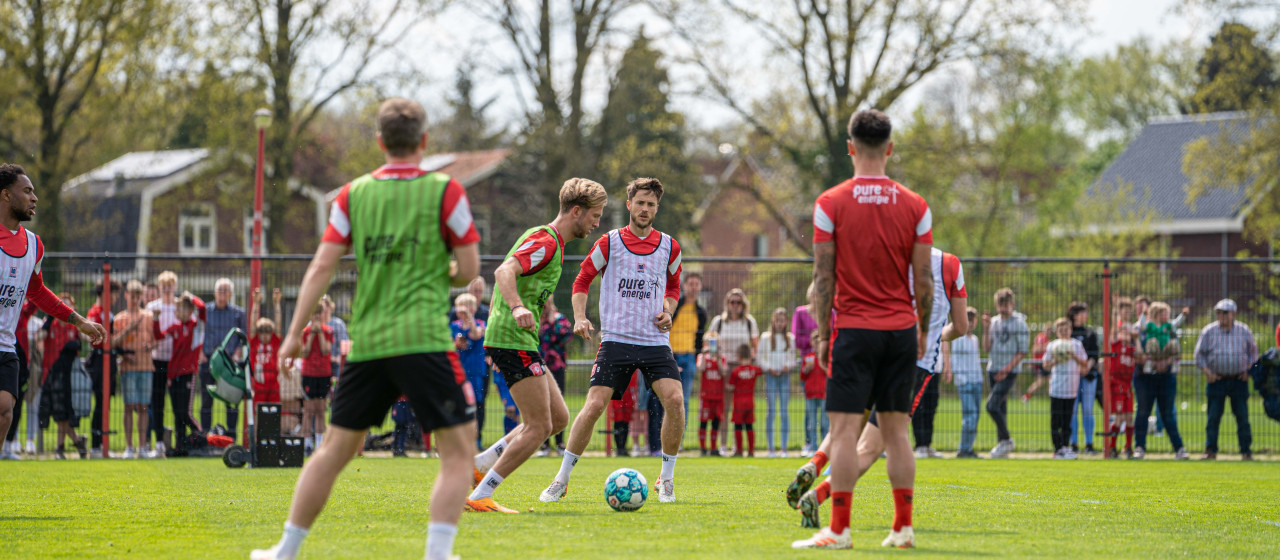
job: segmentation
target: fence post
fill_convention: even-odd
[[[1109,392],[1110,382],[1109,368],[1111,361],[1116,358],[1110,355],[1111,330],[1114,326],[1111,305],[1111,281],[1112,275],[1110,270],[1109,261],[1104,261],[1103,274],[1103,307],[1102,311],[1103,321],[1103,340],[1100,355],[1105,357],[1099,362],[1101,370],[1101,385],[1098,389],[1103,397],[1103,409],[1102,419],[1105,424],[1107,433],[1111,433],[1112,424],[1110,418],[1112,408],[1111,397]],[[1107,436],[1104,440],[1104,458],[1109,456],[1114,451],[1116,438]]]
[[[102,458],[109,458],[109,435],[111,431],[109,422],[111,397],[111,385],[112,347],[111,342],[112,322],[112,306],[111,281],[110,277],[111,267],[108,255],[103,262],[103,285],[102,300],[106,308],[104,325],[107,335],[103,342],[102,371],[102,413],[101,424]]]

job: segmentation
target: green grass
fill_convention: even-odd
[[[1038,460],[990,461],[929,460],[919,462],[915,520],[919,548],[912,552],[879,548],[892,517],[892,504],[882,462],[869,472],[855,494],[854,553],[862,555],[946,558],[977,556],[1081,558],[1274,557],[1280,537],[1280,479],[1275,462],[1058,461]],[[246,558],[249,549],[271,545],[278,539],[298,470],[230,470],[210,459],[154,461],[23,461],[4,464],[5,507],[0,516],[0,534],[8,535],[3,554],[9,558]],[[622,466],[638,467],[653,482],[658,460],[587,458],[576,468],[570,493],[562,504],[540,504],[536,497],[561,463],[555,459],[533,459],[498,490],[499,502],[524,512],[520,515],[465,514],[455,551],[465,558],[726,558],[831,557],[839,552],[790,550],[789,541],[809,536],[781,495],[799,460],[684,458],[677,467],[677,504],[659,504],[655,496],[637,513],[615,513],[604,503],[601,489],[607,473]],[[303,549],[303,558],[420,558],[423,552],[429,493],[438,461],[417,459],[359,458],[346,470]]]

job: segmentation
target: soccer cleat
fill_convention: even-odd
[[[800,497],[809,490],[817,476],[817,466],[812,462],[807,462],[802,467],[797,470],[795,477],[786,490],[786,496],[788,505],[794,509],[798,507]]]
[[[465,504],[465,510],[473,512],[492,512],[512,514],[517,514],[517,511],[500,505],[495,502],[492,497],[476,500],[472,500],[468,499]]]
[[[250,556],[250,560],[293,560],[294,556],[290,555],[282,555],[278,550],[278,546],[263,550],[253,550]]]
[[[473,480],[472,489],[475,489],[483,481],[485,474],[478,469],[473,466]]]
[[[792,542],[792,549],[808,549],[812,548],[823,549],[848,549],[852,547],[852,543],[851,530],[847,528],[840,534],[836,534],[828,527],[824,527],[812,537],[808,539]]]
[[[557,502],[567,495],[567,484],[555,479],[550,486],[541,493],[539,498],[540,502],[547,503]]]
[[[905,526],[900,530],[891,532],[887,538],[882,543],[882,547],[910,548],[914,548],[914,535],[912,526]]]
[[[802,521],[801,526],[804,528],[817,528],[821,526],[820,515],[820,505],[813,490],[809,490],[802,495],[799,501],[799,509],[802,515]]]
[[[673,479],[664,479],[659,477],[654,484],[655,490],[657,490],[660,503],[672,503],[676,501],[674,490],[674,483]]]

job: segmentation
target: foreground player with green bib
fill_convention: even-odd
[[[463,186],[448,176],[419,168],[426,147],[425,110],[416,102],[398,98],[386,100],[378,110],[378,141],[387,158],[385,166],[344,186],[333,203],[329,224],[299,289],[296,311],[279,352],[280,372],[291,372],[284,362],[299,355],[301,332],[322,294],[327,290],[339,260],[350,248],[355,254],[359,277],[350,325],[352,349],[334,397],[328,435],[300,473],[282,540],[270,549],[252,551],[251,560],[292,560],[327,499],[338,475],[362,447],[369,428],[383,423],[392,404],[405,395],[424,431],[433,432],[441,458],[440,470],[432,490],[426,560],[449,559],[465,499],[472,462],[469,446],[475,441],[475,400],[448,333],[449,287],[465,285],[479,273],[478,237]]]
[[[576,177],[565,182],[559,194],[559,215],[552,223],[532,228],[522,234],[495,273],[495,287],[485,341],[486,354],[503,376],[522,415],[522,424],[475,457],[474,480],[477,486],[466,502],[467,511],[517,513],[494,502],[492,495],[501,482],[534,454],[542,442],[568,426],[569,413],[559,389],[549,373],[539,353],[539,319],[546,303],[553,295],[561,277],[564,243],[586,237],[598,226],[607,200],[606,191],[599,183]]]

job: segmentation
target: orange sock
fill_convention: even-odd
[[[837,534],[843,533],[849,526],[852,491],[846,492],[838,492],[832,493],[832,518],[830,526],[831,531]]]
[[[894,488],[893,492],[895,512],[893,527],[893,531],[900,531],[903,526],[912,526],[913,489],[902,489]]]
[[[817,472],[821,473],[824,468],[827,464],[828,460],[828,456],[823,451],[816,451],[812,458],[811,462],[815,464]]]
[[[819,505],[825,502],[830,496],[830,484],[829,479],[823,481],[816,486],[814,490],[816,499]]]

